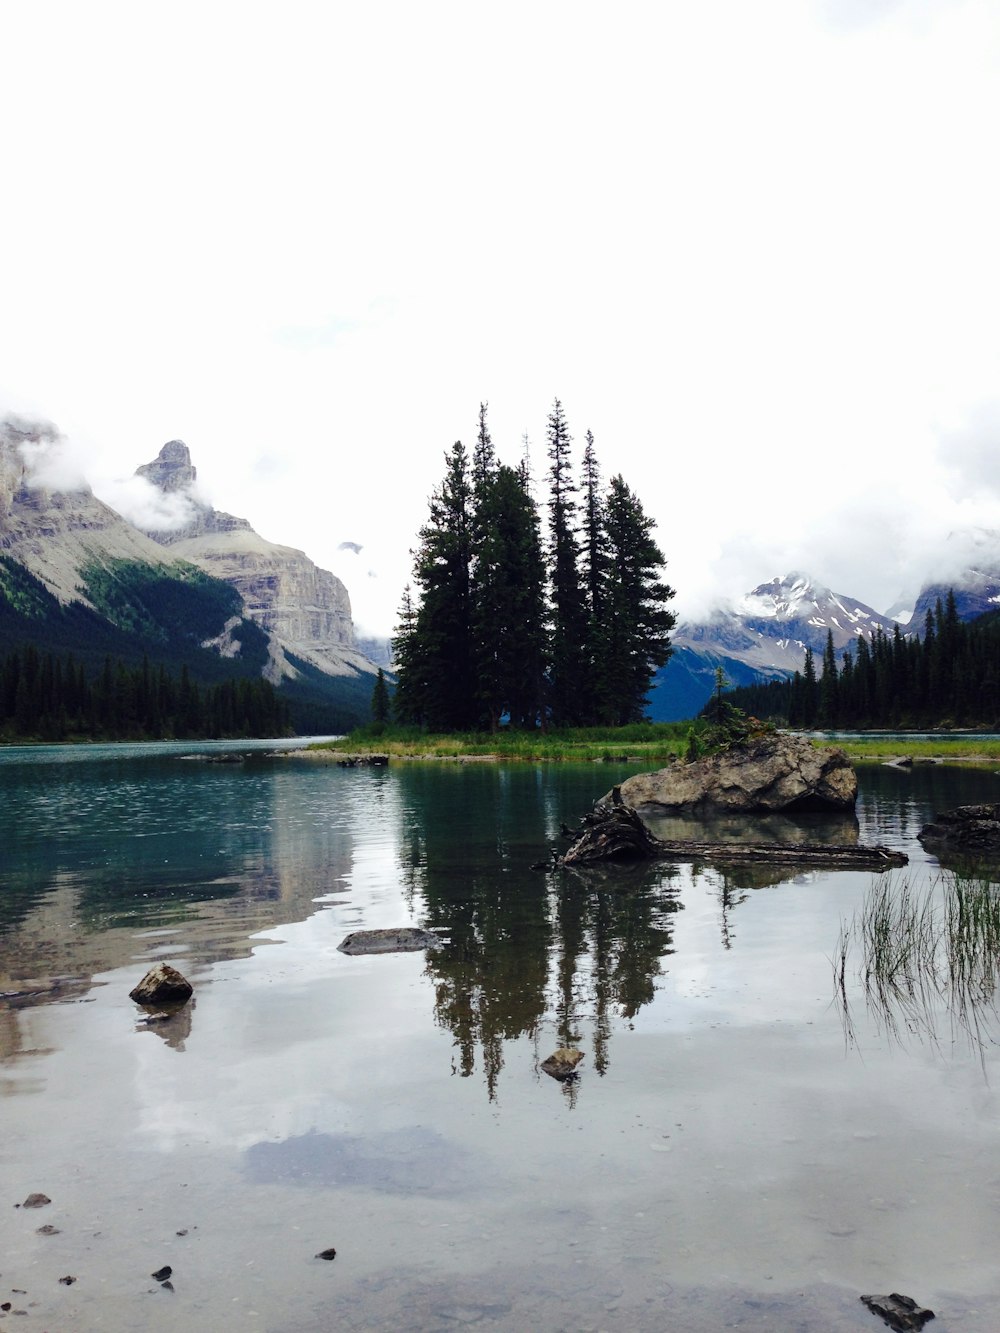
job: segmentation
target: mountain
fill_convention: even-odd
[[[376,666],[355,646],[348,593],[338,578],[318,568],[302,552],[265,541],[245,521],[216,511],[188,493],[196,477],[186,446],[174,441],[141,473],[164,493],[177,492],[185,528],[168,534],[142,532],[98,498],[62,457],[60,433],[48,425],[10,417],[0,422],[0,650],[30,643],[47,652],[72,653],[91,670],[106,654],[132,664],[146,656],[175,670],[186,666],[195,680],[210,683],[229,677],[263,676],[281,688],[299,731],[340,731],[367,717]]]
[[[247,520],[214,509],[199,499],[196,488],[197,473],[186,445],[178,439],[166,443],[152,462],[138,467],[137,472],[164,494],[180,500],[188,519],[180,526],[166,530],[146,530],[145,535],[174,554],[238,589],[248,615],[268,632],[274,652],[270,672],[275,682],[299,672],[293,661],[306,662],[321,673],[332,676],[355,677],[361,674],[374,674],[377,668],[356,643],[347,588],[335,575],[316,566],[301,550],[270,542],[256,533]]]
[[[923,636],[927,611],[934,611],[939,598],[943,606],[951,589],[954,593],[959,620],[967,621],[1000,607],[1000,533],[986,529],[975,529],[967,532],[953,534],[951,540],[957,551],[961,546],[960,567],[955,576],[947,580],[936,579],[924,586],[917,599],[910,625],[914,632]]]
[[[673,637],[674,652],[669,662],[654,678],[649,711],[654,720],[676,720],[696,715],[714,690],[716,668],[721,666],[728,681],[737,686],[789,675],[802,668],[806,647],[820,659],[830,632],[838,656],[860,636],[869,637],[880,628],[891,635],[895,622],[855,598],[835,593],[806,574],[795,571],[757,586],[730,608],[720,608],[704,622],[679,622]]]
[[[160,568],[175,561],[96,496],[82,479],[58,478],[60,469],[51,457],[61,439],[53,426],[9,417],[0,422],[0,549],[36,576],[60,602],[80,601],[90,606],[80,573],[93,564],[116,560],[137,561]]]

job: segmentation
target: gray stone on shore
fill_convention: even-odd
[[[641,814],[654,814],[677,810],[708,809],[749,812],[835,810],[853,810],[857,796],[857,775],[847,755],[840,749],[814,746],[806,737],[773,733],[739,744],[693,763],[675,763],[664,769],[636,775],[621,783],[621,799]],[[611,792],[601,802],[611,802]]]
[[[51,1203],[51,1199],[43,1193],[33,1192],[26,1198],[21,1206],[25,1208],[39,1208],[47,1205]]]
[[[413,927],[365,930],[349,933],[338,946],[338,950],[352,956],[357,955],[426,950],[443,948],[443,941],[432,932]]]
[[[181,973],[168,964],[158,963],[150,970],[130,993],[130,998],[138,1004],[155,1007],[184,1005],[193,993],[193,987]]]

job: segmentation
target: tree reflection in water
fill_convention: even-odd
[[[525,792],[525,777],[496,766],[482,767],[454,785],[452,804],[440,808],[441,786],[415,772],[407,774],[407,826],[400,844],[404,872],[420,922],[448,938],[448,948],[428,955],[426,968],[435,988],[435,1019],[454,1034],[456,1073],[471,1077],[480,1052],[490,1100],[496,1097],[506,1042],[523,1036],[538,1040],[546,1027],[554,1027],[558,1045],[579,1046],[588,1028],[592,1034],[592,1067],[600,1076],[607,1072],[613,1020],[630,1020],[653,998],[663,958],[672,952],[672,916],[680,907],[676,868],[664,864],[544,873],[530,868],[557,832],[564,815],[536,792]]]

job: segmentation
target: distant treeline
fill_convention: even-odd
[[[61,657],[24,644],[9,653],[0,664],[0,736],[5,740],[139,739],[238,738],[278,736],[290,733],[289,707],[270,683],[258,677],[231,679],[201,689],[183,666],[178,678],[146,660],[133,668],[107,657],[98,675],[90,677],[71,653]]]
[[[1000,720],[1000,614],[991,612],[970,622],[960,622],[952,592],[943,606],[939,598],[934,611],[927,613],[923,635],[905,635],[897,625],[890,636],[880,629],[869,639],[858,637],[854,651],[845,651],[838,665],[830,633],[818,674],[811,649],[806,650],[803,670],[789,679],[741,687],[726,694],[727,699],[750,714],[801,728],[838,728],[972,726],[994,727]]]

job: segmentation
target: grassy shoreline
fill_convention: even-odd
[[[429,734],[394,728],[379,732],[374,728],[360,729],[338,740],[310,746],[298,754],[343,755],[383,754],[397,761],[414,759],[468,761],[636,762],[656,767],[684,756],[691,722],[634,725],[626,728],[582,729],[533,734],[512,732],[449,734]],[[815,745],[841,747],[854,762],[916,761],[981,764],[1000,762],[1000,741],[989,741],[955,734],[932,739],[909,740],[898,737],[859,738],[841,741],[814,738]]]
[[[407,729],[390,728],[380,733],[374,728],[360,729],[338,740],[308,747],[299,753],[345,755],[384,754],[392,761],[413,759],[465,761],[476,760],[530,761],[635,762],[659,766],[684,753],[691,724],[684,722],[639,725],[621,728],[572,729],[542,733],[500,732],[494,733],[427,734]]]

